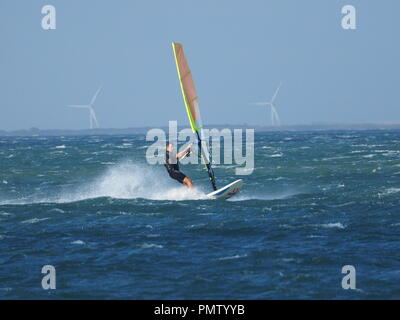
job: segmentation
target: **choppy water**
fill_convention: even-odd
[[[255,144],[256,154],[254,174],[245,177],[244,191],[230,201],[215,201],[204,199],[204,193],[210,191],[203,169],[196,166],[184,166],[182,170],[191,177],[198,186],[198,191],[190,192],[168,178],[164,168],[151,166],[145,163],[146,143],[143,136],[39,137],[0,137],[0,298],[74,298],[190,299],[221,298],[229,299],[344,298],[400,298],[400,200],[400,131],[343,131],[339,132],[277,132],[257,134]],[[55,266],[57,273],[57,290],[45,292],[41,287],[41,267],[48,264]],[[354,265],[357,272],[357,291],[342,290],[343,265]],[[220,186],[236,179],[233,166],[217,166],[215,171]]]

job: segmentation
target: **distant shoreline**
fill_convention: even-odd
[[[225,128],[234,129],[255,129],[256,132],[292,131],[324,131],[347,130],[393,130],[400,129],[400,123],[358,123],[354,124],[320,124],[298,125],[291,125],[275,127],[267,126],[254,126],[245,124],[239,125],[209,125],[206,127],[210,129],[214,128],[219,129]],[[70,136],[93,135],[118,135],[141,134],[145,134],[149,130],[155,128],[163,129],[167,131],[168,127],[164,126],[160,127],[152,127],[137,127],[117,129],[118,128],[90,129],[83,129],[79,130],[67,129],[42,129],[34,128],[8,131],[0,130],[0,136]],[[185,128],[187,127],[179,127],[179,130]]]

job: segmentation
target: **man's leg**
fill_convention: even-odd
[[[187,177],[186,176],[183,180],[183,182],[187,187],[192,188],[194,187],[191,179]]]

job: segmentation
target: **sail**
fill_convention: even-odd
[[[172,45],[181,89],[187,113],[192,130],[197,135],[199,155],[203,158],[210,181],[214,190],[217,190],[213,170],[211,166],[209,153],[205,141],[202,140],[202,125],[199,108],[197,95],[192,75],[189,66],[185,57],[183,47],[181,44],[173,42]]]
[[[185,57],[182,45],[178,43],[172,43],[179,79],[184,100],[188,117],[190,122],[191,127],[194,132],[200,131],[201,127],[201,119],[199,110],[198,105],[198,99],[192,75],[189,66]]]

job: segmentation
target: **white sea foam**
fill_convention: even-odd
[[[218,260],[223,261],[228,260],[232,260],[236,259],[243,258],[247,257],[247,254],[243,254],[245,255],[240,255],[228,256],[219,258]]]
[[[400,188],[396,188],[392,187],[390,188],[388,188],[382,193],[377,194],[380,196],[388,195],[400,192]]]
[[[362,153],[367,151],[364,150],[356,150],[349,152],[353,154],[356,153]]]
[[[145,249],[153,248],[157,248],[160,249],[164,247],[161,245],[156,244],[152,243],[145,243],[141,245],[140,248]]]
[[[71,244],[80,245],[84,245],[85,243],[85,242],[81,240],[78,240],[71,242]]]
[[[198,224],[193,224],[186,227],[188,229],[196,229],[201,228],[207,225],[204,223],[200,223]]]
[[[300,192],[290,191],[285,191],[287,192],[265,194],[257,193],[249,195],[250,194],[239,194],[227,200],[228,201],[238,201],[257,200],[277,200],[286,199],[292,197],[296,195],[301,194]]]
[[[34,218],[20,222],[23,224],[33,224],[43,221],[50,219],[48,218]]]
[[[320,159],[323,161],[338,160],[352,158],[349,156],[335,156],[333,157],[327,157]]]
[[[284,155],[281,153],[276,153],[274,154],[266,156],[270,158],[282,157]]]
[[[339,222],[335,223],[330,223],[318,225],[324,228],[330,228],[345,229],[345,227],[342,223]]]
[[[283,177],[280,176],[280,177],[270,179],[275,181],[286,180],[291,180],[289,178]],[[268,180],[270,180],[269,178]]]
[[[119,199],[134,199],[141,198],[153,200],[171,200],[175,201],[208,199],[205,193],[198,188],[189,189],[169,178],[165,170],[162,166],[138,165],[131,162],[125,162],[116,165],[112,165],[106,168],[105,172],[98,177],[92,180],[73,187],[69,187],[65,189],[57,195],[46,197],[39,196],[25,197],[21,199],[7,200],[0,201],[0,204],[21,204],[44,203],[67,203],[102,197],[109,197]]]
[[[198,189],[189,189],[170,179],[163,168],[159,168],[125,162],[117,165],[111,166],[99,177],[93,181],[81,186],[74,192],[66,192],[59,196],[56,202],[70,202],[101,197],[109,197],[123,199],[129,199],[142,198],[156,200],[188,200],[207,199],[206,195]]]

